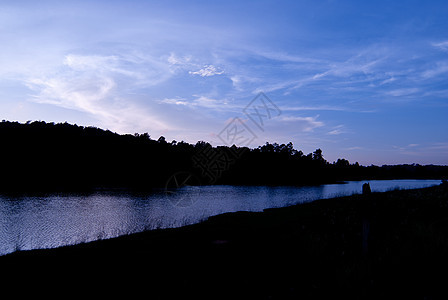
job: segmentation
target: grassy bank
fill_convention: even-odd
[[[220,215],[202,223],[175,229],[156,230],[114,239],[55,249],[19,252],[0,257],[0,266],[10,274],[17,274],[34,282],[50,280],[68,288],[84,287],[102,280],[108,284],[101,290],[119,290],[137,294],[143,292],[146,298],[173,298],[190,296],[207,299],[231,299],[238,298],[277,299],[302,298],[306,299],[335,297],[349,299],[447,299],[448,235],[448,187],[444,185],[425,189],[379,193],[321,200],[285,208],[270,209],[260,213],[239,212]]]

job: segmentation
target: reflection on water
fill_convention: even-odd
[[[162,192],[140,195],[124,192],[107,192],[103,191],[90,194],[65,194],[42,196],[26,196],[16,197],[0,195],[0,256],[17,250],[26,250],[40,248],[49,248],[101,239],[158,228],[177,227],[198,222],[210,216],[226,212],[243,211],[261,211],[266,208],[281,207],[319,199],[360,193],[363,182],[349,182],[345,184],[335,184],[307,187],[202,186],[198,187],[188,186],[167,195]],[[370,181],[372,192],[385,191],[397,188],[407,189],[425,187],[440,184],[439,180],[388,180],[386,181]]]

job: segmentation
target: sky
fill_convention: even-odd
[[[36,120],[94,126],[120,133],[148,133],[154,139],[164,136],[167,141],[208,142],[214,145],[232,145],[255,147],[267,143],[291,143],[306,154],[320,148],[329,162],[342,158],[365,165],[416,163],[448,165],[448,1],[440,1],[173,1],[14,1],[0,0],[0,119],[23,122]]]

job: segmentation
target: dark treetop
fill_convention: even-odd
[[[64,123],[28,122],[24,124],[16,122],[2,121],[0,125],[0,190],[30,191],[73,190],[99,188],[132,188],[142,190],[153,188],[163,188],[172,183],[174,178],[175,185],[192,184],[280,185],[307,185],[352,180],[381,179],[438,179],[448,177],[448,166],[440,166],[428,165],[362,166],[357,163],[352,164],[344,158],[332,163],[326,162],[320,149],[306,155],[302,151],[294,149],[292,143],[285,144],[267,143],[257,148],[219,146],[214,148],[208,143],[199,140],[195,145],[184,142],[167,142],[163,136],[157,140],[151,139],[149,133],[129,135],[122,135],[94,127],[85,127]],[[185,180],[179,182],[176,174],[181,174]]]

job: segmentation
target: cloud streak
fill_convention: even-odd
[[[122,132],[137,129],[170,130],[174,129],[170,124],[161,120],[150,111],[147,106],[141,106],[125,93],[120,92],[131,90],[145,82],[152,81],[152,76],[157,75],[158,71],[146,73],[135,71],[132,64],[127,68],[123,68],[123,65],[130,62],[115,56],[91,56],[67,55],[60,69],[54,74],[49,75],[45,78],[29,78],[25,83],[35,94],[31,96],[30,100],[39,103],[50,104],[69,109],[77,110],[90,114],[108,128]]]
[[[281,123],[282,122],[295,124],[296,128],[297,128],[304,132],[311,132],[316,128],[322,127],[325,125],[324,122],[320,121],[317,120],[319,116],[318,115],[313,117],[309,116],[308,117],[294,116],[284,116],[280,118]]]

